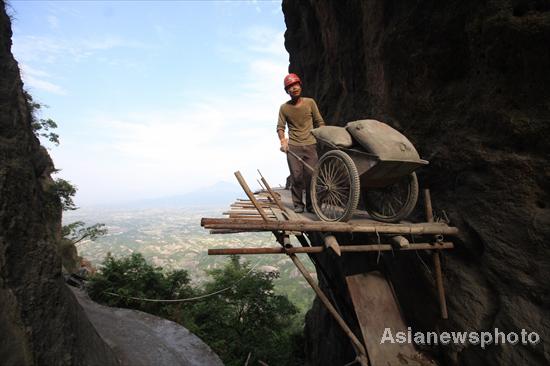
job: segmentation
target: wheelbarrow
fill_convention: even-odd
[[[428,164],[427,160],[422,160],[411,142],[399,132],[386,124],[375,120],[361,120],[348,123],[345,128],[332,126],[323,127],[313,130],[319,149],[323,153],[313,171],[311,185],[311,195],[313,210],[322,221],[347,221],[352,217],[362,195],[366,210],[373,219],[384,222],[397,222],[406,218],[413,210],[417,202],[419,189],[417,176],[414,171],[419,167]]]

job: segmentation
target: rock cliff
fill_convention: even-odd
[[[491,331],[495,328],[506,332],[535,331],[543,338],[538,346],[500,345],[481,350],[479,346],[441,346],[430,349],[443,365],[546,365],[550,363],[550,319],[548,315],[550,300],[550,169],[548,147],[550,137],[550,2],[536,0],[454,1],[433,1],[335,0],[303,1],[283,0],[283,9],[286,24],[285,45],[290,55],[290,70],[302,76],[305,95],[316,98],[326,122],[336,125],[363,118],[374,118],[388,123],[408,136],[430,165],[418,171],[421,188],[430,188],[435,210],[445,212],[462,233],[455,250],[444,256],[444,279],[450,316],[448,321],[439,321],[434,284],[427,268],[414,255],[391,260],[390,273],[408,322],[417,330],[434,330]],[[308,317],[307,327],[308,350],[311,365],[331,365],[351,359],[351,351],[317,303]]]
[[[53,164],[46,150],[42,147],[31,129],[29,109],[24,94],[18,66],[11,53],[11,35],[10,20],[6,14],[4,1],[0,1],[0,310],[0,358],[2,365],[114,365],[119,364],[110,348],[102,341],[65,284],[61,272],[61,263],[56,251],[55,241],[59,240],[61,226],[61,205],[52,187],[51,173]]]

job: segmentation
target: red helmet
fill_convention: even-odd
[[[284,86],[285,90],[291,85],[295,83],[300,83],[301,85],[301,81],[297,74],[291,73],[284,78]]]

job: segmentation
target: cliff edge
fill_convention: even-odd
[[[31,128],[31,118],[26,100],[18,66],[11,52],[11,23],[5,11],[5,2],[0,1],[0,214],[0,310],[0,332],[2,340],[0,344],[0,357],[3,365],[118,365],[117,361],[110,348],[102,341],[65,284],[61,272],[61,263],[56,251],[55,241],[59,240],[61,225],[61,205],[52,187],[51,173],[53,169],[53,164],[46,150],[40,145]]]
[[[283,0],[286,26],[285,45],[290,55],[289,71],[298,73],[304,82],[304,94],[315,98],[328,124],[343,125],[349,121],[372,118],[388,123],[408,136],[430,165],[419,171],[421,188],[430,188],[436,214],[446,212],[453,226],[458,226],[462,234],[455,250],[445,253],[444,271],[449,321],[440,321],[432,276],[417,257],[392,259],[390,273],[407,320],[417,330],[493,331],[495,327],[504,332],[536,331],[543,340],[537,346],[497,345],[485,349],[472,345],[439,346],[431,350],[445,365],[546,365],[550,363],[550,320],[548,316],[550,265],[550,173],[548,146],[550,139],[550,47],[550,4],[540,1],[410,1],[354,0],[345,2],[332,0],[306,1]],[[334,352],[343,352],[342,361],[351,359],[341,340],[331,337],[334,325],[317,305],[307,318],[310,365],[334,364]]]

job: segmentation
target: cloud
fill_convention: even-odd
[[[48,92],[59,95],[65,95],[67,94],[66,90],[62,87],[45,79],[51,78],[50,74],[42,70],[33,68],[27,64],[20,64],[21,73],[24,82],[28,87]]]
[[[60,95],[67,95],[66,91],[60,86],[47,81],[36,78],[31,76],[26,76],[28,77],[24,77],[25,84],[32,88]]]
[[[105,177],[102,181],[113,189],[110,193],[104,192],[102,196],[112,195],[120,200],[132,198],[127,196],[151,197],[181,193],[210,185],[222,180],[234,182],[233,172],[240,170],[252,187],[256,187],[257,169],[260,169],[273,186],[284,181],[288,173],[286,158],[280,151],[275,128],[279,106],[284,97],[279,79],[269,72],[281,67],[266,60],[250,60],[250,78],[244,82],[251,87],[230,96],[212,94],[207,98],[190,100],[179,109],[139,110],[115,118],[107,115],[98,117],[93,124],[95,131],[108,131],[107,140],[97,145],[88,153],[80,145],[78,154],[92,154],[103,167],[88,171],[99,171]],[[82,188],[97,191],[97,187],[85,187],[89,181],[95,181],[97,177],[80,178],[84,182]]]
[[[112,35],[104,35],[106,36],[78,39],[62,39],[54,37],[38,36],[14,36],[13,51],[18,59],[26,63],[38,62],[43,63],[55,63],[68,58],[74,61],[79,61],[104,51],[119,48],[147,48],[144,44],[139,42]]]
[[[281,55],[281,51],[284,51],[284,32],[265,27],[254,27],[248,29],[244,35],[250,43],[249,50],[264,54],[277,55]]]
[[[51,29],[55,29],[54,30],[59,28],[59,20],[56,16],[52,15],[47,16],[48,25],[49,24]]]
[[[176,194],[190,191],[222,181],[235,181],[233,173],[239,169],[252,187],[256,187],[257,169],[261,170],[266,179],[274,186],[284,182],[288,172],[285,155],[280,152],[276,131],[278,107],[286,98],[281,84],[288,66],[288,56],[283,47],[281,33],[267,28],[253,28],[239,34],[238,41],[231,50],[246,68],[239,88],[229,90],[194,90],[189,98],[182,98],[185,104],[170,108],[154,109],[132,105],[115,115],[111,112],[97,115],[87,122],[87,127],[81,129],[83,135],[94,135],[93,140],[88,139],[83,143],[82,136],[74,137],[64,136],[64,143],[58,150],[56,162],[79,188],[79,197],[84,198],[84,203],[127,200]]]

